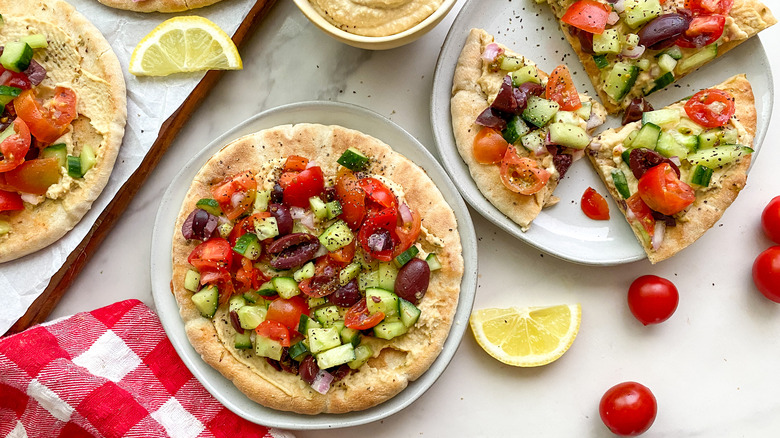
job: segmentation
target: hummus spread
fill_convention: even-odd
[[[309,0],[316,11],[335,26],[347,32],[364,36],[388,36],[400,33],[409,29],[420,23],[436,11],[440,7],[444,0]]]

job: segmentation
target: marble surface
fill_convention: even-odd
[[[601,268],[576,265],[547,256],[514,239],[473,212],[480,260],[480,275],[475,308],[541,305],[581,302],[584,314],[579,335],[570,350],[557,362],[537,369],[520,369],[502,365],[483,352],[468,332],[447,370],[427,393],[405,410],[382,421],[337,431],[297,431],[300,438],[345,437],[430,437],[457,436],[612,437],[598,418],[598,402],[605,389],[624,380],[636,380],[653,389],[659,405],[656,423],[643,437],[777,436],[780,426],[777,366],[780,361],[780,307],[763,298],[752,284],[750,272],[753,259],[771,243],[760,231],[759,218],[764,204],[780,193],[780,183],[775,168],[780,159],[780,123],[775,121],[748,179],[749,184],[720,222],[693,246],[671,260],[655,266],[646,261]],[[331,100],[361,105],[389,117],[434,151],[429,112],[434,66],[442,43],[461,3],[437,28],[413,44],[382,53],[354,49],[329,38],[309,23],[291,2],[280,1],[242,51],[244,71],[227,73],[185,128],[50,318],[92,309],[128,298],[138,298],[153,307],[149,259],[152,230],[161,195],[182,165],[210,141],[243,120],[267,108],[303,100]],[[632,317],[625,302],[629,282],[642,274],[656,274],[674,281],[681,294],[679,307],[671,319],[658,326],[644,327]],[[760,34],[769,52],[780,43],[780,26]],[[780,59],[772,56],[773,71],[780,72]]]

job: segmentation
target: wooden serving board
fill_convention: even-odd
[[[107,235],[162,157],[179,132],[222,75],[222,71],[209,71],[182,104],[163,124],[156,140],[135,172],[131,175],[95,222],[85,237],[69,256],[61,268],[51,279],[45,290],[32,304],[27,311],[8,331],[6,335],[20,332],[33,325],[44,322]],[[240,47],[270,10],[276,0],[257,0],[232,37],[235,44]]]

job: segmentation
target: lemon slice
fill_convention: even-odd
[[[199,16],[181,16],[164,21],[141,40],[132,53],[128,71],[137,76],[164,76],[174,73],[210,70],[235,70],[242,69],[242,61],[235,45],[229,36],[212,21]]]
[[[561,357],[572,344],[578,332],[581,319],[581,308],[579,304],[545,307],[515,308],[503,309],[491,308],[474,311],[470,318],[470,326],[479,345],[489,354],[505,364],[522,367],[533,367],[547,364]]]

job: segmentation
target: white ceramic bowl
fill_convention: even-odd
[[[439,23],[453,7],[457,0],[445,0],[438,9],[424,20],[411,28],[399,33],[387,36],[376,37],[356,35],[342,30],[332,24],[317,12],[308,0],[293,0],[298,7],[308,19],[326,33],[336,39],[354,47],[372,50],[383,50],[395,48],[413,42],[429,31]]]

